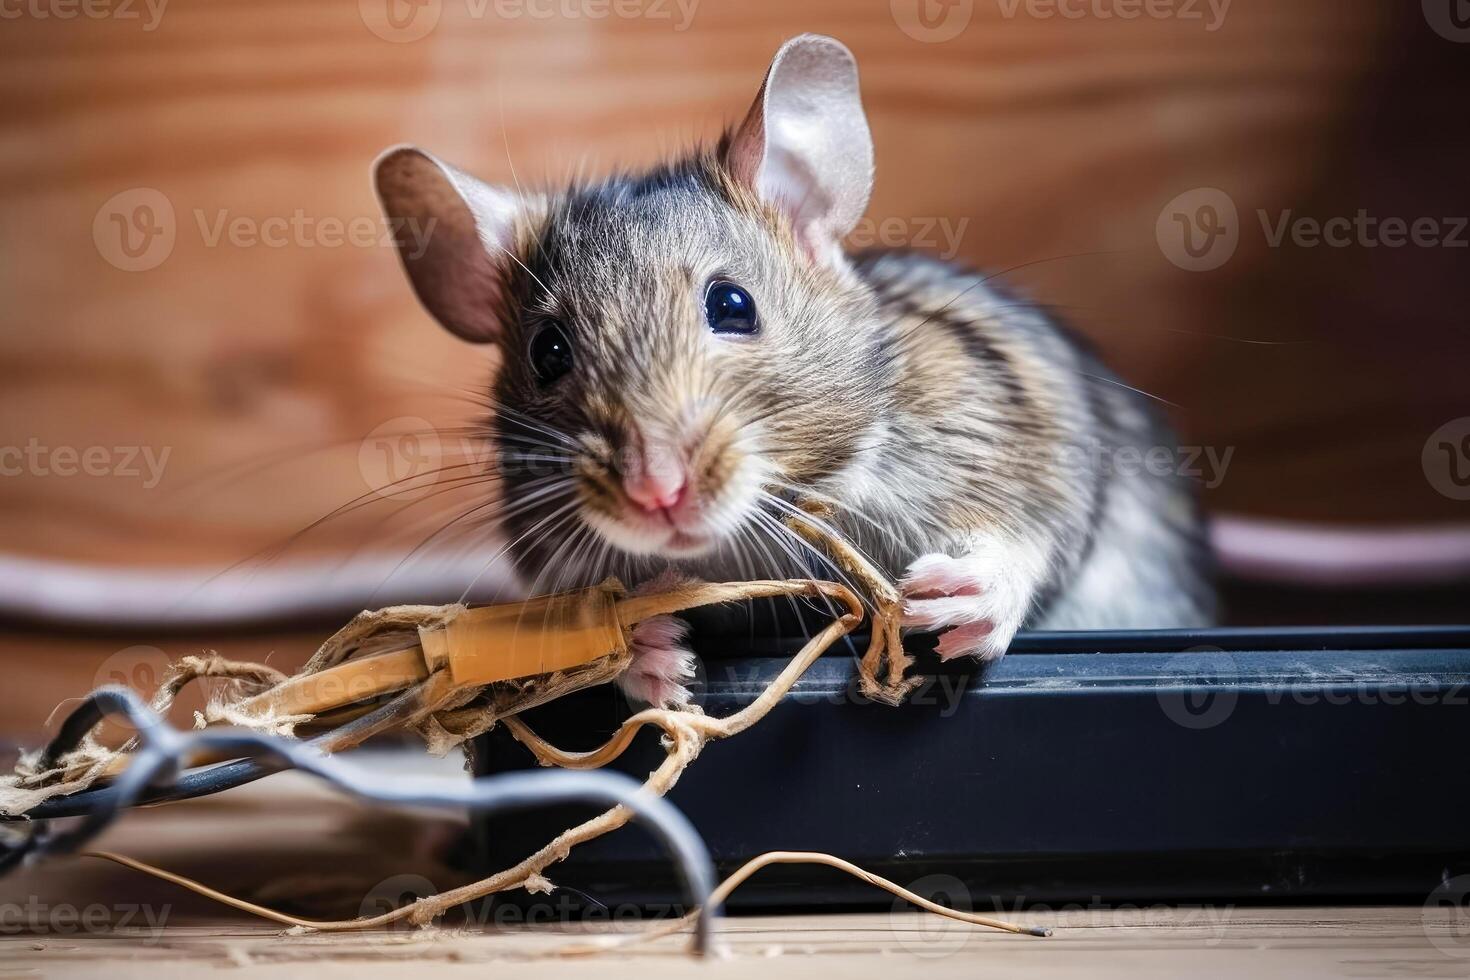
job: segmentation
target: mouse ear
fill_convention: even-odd
[[[873,185],[873,144],[860,97],[857,64],[848,48],[833,38],[808,33],[788,41],[775,56],[764,84],[749,113],[729,143],[725,164],[736,178],[788,214],[808,247],[819,257],[840,260],[840,240],[854,229],[866,209]]]
[[[525,212],[515,193],[488,185],[416,148],[404,146],[387,149],[374,164],[375,187],[399,255],[419,300],[445,327],[465,340],[482,343],[499,340],[512,267],[517,218]]]

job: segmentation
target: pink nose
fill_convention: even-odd
[[[661,470],[645,471],[628,476],[624,481],[625,492],[632,501],[646,511],[651,513],[675,508],[685,497],[688,489],[687,478],[681,469],[669,467]]]

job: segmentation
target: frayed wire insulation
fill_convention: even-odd
[[[351,796],[387,805],[464,808],[486,814],[558,804],[583,803],[624,807],[642,821],[673,857],[692,907],[708,906],[714,887],[713,863],[699,835],[679,810],[662,797],[646,792],[634,779],[611,771],[537,771],[482,777],[459,784],[401,776],[384,782],[307,744],[262,733],[212,730],[186,733],[173,728],[126,688],[105,687],[93,692],[64,723],[63,729],[90,728],[112,713],[125,716],[138,732],[138,746],[127,766],[75,828],[55,833],[46,822],[34,821],[20,843],[0,850],[0,874],[46,855],[75,852],[100,833],[147,788],[172,782],[189,759],[199,753],[223,753],[268,761],[309,774]],[[285,924],[329,931],[333,924],[296,920],[207,889],[206,895]],[[696,952],[705,952],[712,926],[702,916],[694,939]],[[93,853],[143,871],[159,873],[142,863],[103,852]],[[164,873],[165,878],[189,888],[195,883]],[[350,928],[371,928],[377,921],[355,921]],[[382,925],[400,916],[392,911],[382,917]]]

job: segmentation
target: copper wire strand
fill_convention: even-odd
[[[1027,927],[944,906],[836,856],[823,852],[770,851],[753,858],[722,881],[711,895],[711,906],[721,906],[745,881],[764,868],[776,864],[812,864],[832,867],[886,891],[931,913],[969,924],[1014,934],[1041,937],[1051,937],[1052,930],[1045,927]],[[324,932],[368,929],[398,921],[401,909],[370,919],[323,921],[300,918],[235,897],[197,881],[130,857],[112,851],[84,851],[81,856],[103,859],[173,884],[227,906],[282,925]],[[595,955],[667,937],[691,927],[704,910],[697,909],[679,919],[629,935],[605,941],[562,947],[550,955],[570,957]]]

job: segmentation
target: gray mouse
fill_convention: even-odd
[[[783,521],[798,518],[797,500],[829,506],[831,525],[901,584],[907,626],[940,632],[939,656],[998,659],[1020,629],[1162,628],[1209,625],[1215,605],[1203,528],[1189,481],[1166,463],[1175,443],[1153,408],[1044,311],[1001,292],[975,271],[911,252],[845,253],[842,243],[866,211],[874,176],[873,148],[852,53],[832,38],[805,34],[781,47],[746,118],[720,141],[650,171],[535,193],[491,186],[413,147],[391,148],[375,164],[377,191],[389,221],[432,229],[425,242],[398,251],[419,300],[448,330],[470,342],[499,344],[503,355],[490,385],[496,410],[483,429],[503,472],[501,527],[513,562],[531,591],[580,586],[614,573],[633,586],[677,575],[724,580],[832,573]],[[624,690],[653,705],[684,701],[691,662],[679,621],[659,619],[639,627]]]

